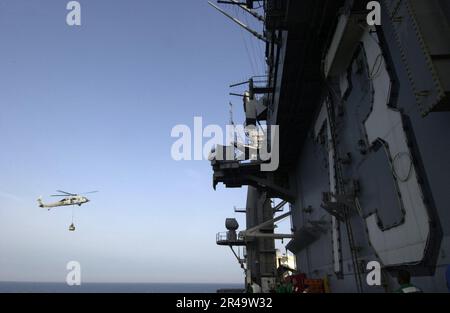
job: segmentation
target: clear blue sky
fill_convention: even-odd
[[[228,101],[236,102],[236,115],[242,109],[241,100],[228,97],[228,84],[247,79],[250,74],[261,74],[263,61],[262,48],[250,45],[250,37],[201,0],[158,1],[154,0],[82,0],[82,27],[66,26],[66,0],[0,0],[0,281],[65,281],[67,261],[76,260],[82,264],[82,281],[113,282],[242,282],[242,272],[229,250],[215,245],[215,233],[224,230],[224,218],[234,215],[231,207],[245,205],[245,190],[212,189],[212,169],[207,161],[176,162],[171,159],[170,149],[174,139],[170,137],[171,128],[177,124],[193,124],[193,116],[202,116],[205,123],[224,124],[228,122]],[[70,234],[71,208],[62,208],[49,212],[38,207],[35,199],[42,194],[47,202],[56,189],[78,192],[100,190],[98,194],[91,195],[91,202],[75,210],[76,232]],[[258,62],[250,65],[248,54],[259,56]]]

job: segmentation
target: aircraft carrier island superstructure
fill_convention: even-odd
[[[283,268],[310,281],[325,281],[325,292],[393,292],[398,286],[396,278],[399,269],[411,273],[412,282],[426,292],[447,292],[446,272],[450,260],[450,0],[389,0],[373,1],[353,0],[266,0],[241,3],[241,8],[259,18],[265,26],[262,33],[247,29],[266,44],[267,77],[263,85],[250,78],[243,100],[247,126],[278,125],[278,137],[268,131],[263,139],[249,131],[249,146],[235,144],[216,150],[212,160],[214,188],[219,182],[230,188],[248,188],[246,208],[241,210],[246,216],[246,229],[239,231],[236,219],[226,219],[227,233],[217,234],[217,244],[234,248],[245,247],[244,255],[235,254],[246,274],[246,283],[256,282],[268,293],[281,279],[283,269],[276,258],[275,240],[284,239],[285,246],[296,258],[296,269]],[[272,151],[279,149],[279,163],[276,170],[262,171],[260,166],[270,161],[261,159],[257,148],[259,142],[266,142]],[[381,265],[381,284],[367,284],[367,276],[373,263]],[[285,217],[291,218],[291,233],[276,234],[276,222]],[[244,152],[245,160],[216,157],[232,149]],[[380,16],[369,19],[371,4],[376,13],[377,2],[381,7]],[[259,16],[255,7],[257,2],[263,4],[263,13]],[[280,212],[282,206],[289,207],[289,212]]]

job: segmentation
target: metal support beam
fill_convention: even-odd
[[[237,207],[235,205],[234,207],[234,212],[237,213],[247,213],[247,209],[246,208],[242,209],[235,208]]]
[[[281,202],[273,208],[273,211],[276,212],[280,211],[284,206],[285,205],[287,204],[287,200],[286,202],[285,200]]]
[[[244,237],[245,239],[252,238],[272,238],[277,239],[294,238],[294,234],[277,234],[265,233],[261,232],[261,229],[267,226],[269,226],[277,222],[282,220],[287,217],[291,215],[293,213],[290,211],[277,217],[273,219],[268,220],[254,227],[247,229],[244,233]]]
[[[234,255],[238,261],[238,262],[241,266],[241,269],[242,267],[245,271],[244,263],[243,261],[239,256],[234,250],[232,246],[231,245],[229,246]]]

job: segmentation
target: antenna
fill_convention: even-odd
[[[230,110],[229,108],[230,120],[230,125],[232,126],[233,138],[233,146],[237,144],[237,136],[235,124],[233,118],[233,106],[232,102],[229,102]],[[234,147],[234,157],[236,157],[236,150]]]
[[[233,116],[233,106],[232,102],[229,102],[230,110],[229,109],[230,117],[230,125],[234,126],[233,127],[234,130],[235,123],[234,125]]]
[[[249,32],[257,38],[267,43],[270,43],[270,41],[265,37],[257,32],[253,30],[249,27],[237,19],[233,17],[222,9],[216,5],[209,1],[208,2],[209,6],[210,5],[223,14],[237,24]]]

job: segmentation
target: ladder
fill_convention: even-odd
[[[336,192],[339,195],[346,195],[345,186],[342,171],[342,167],[339,156],[339,152],[337,148],[337,137],[335,119],[335,114],[332,97],[333,97],[331,91],[326,101],[326,105],[328,117],[328,124],[330,128],[332,143],[334,149],[335,167],[337,185]],[[356,286],[359,293],[363,293],[363,288],[361,274],[361,269],[359,265],[358,256],[358,250],[354,238],[352,227],[349,216],[351,208],[347,205],[343,204],[343,216],[347,234],[354,272]]]

